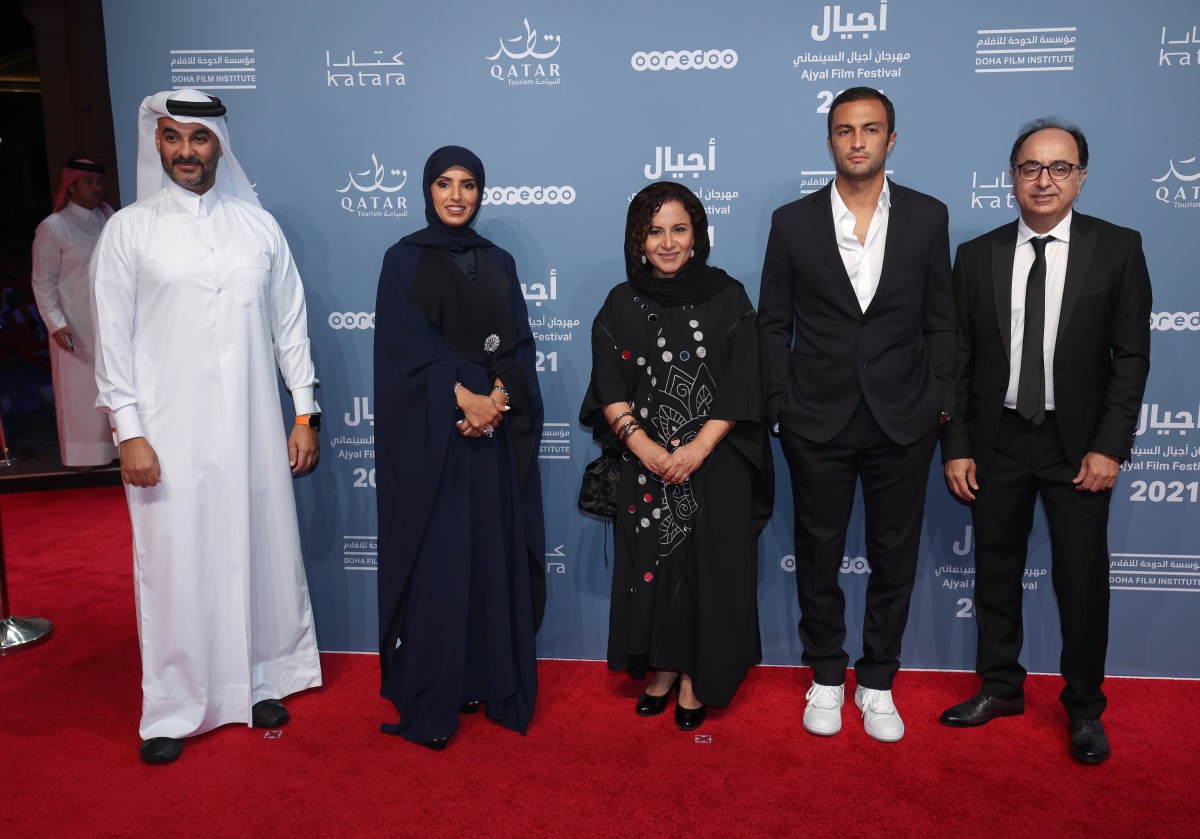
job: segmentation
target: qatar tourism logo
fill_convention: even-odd
[[[334,190],[342,196],[339,200],[341,208],[360,217],[406,217],[408,213],[406,198],[398,193],[406,186],[407,170],[386,167],[371,153],[369,166],[360,172],[348,170],[345,185]]]
[[[1176,209],[1189,209],[1200,208],[1200,159],[1195,154],[1188,158],[1180,161],[1170,160],[1167,171],[1160,177],[1150,178],[1152,182],[1160,185],[1155,190],[1155,197],[1159,202],[1172,206]]]
[[[561,46],[561,36],[556,34],[539,34],[526,17],[523,21],[525,32],[510,38],[499,37],[499,47],[493,54],[484,56],[490,64],[489,73],[494,79],[504,82],[511,86],[549,86],[562,84],[560,63],[549,61],[556,56]]]

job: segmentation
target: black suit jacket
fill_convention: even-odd
[[[1053,378],[1057,424],[1069,459],[1076,468],[1090,450],[1125,460],[1129,458],[1149,368],[1151,287],[1139,233],[1077,212],[1073,213],[1063,298],[1054,352]],[[958,324],[955,414],[942,433],[942,459],[974,458],[979,470],[985,473],[993,448],[1009,380],[1011,327],[1011,290],[1017,228],[1015,221],[959,246],[954,271]]]
[[[897,444],[907,444],[938,428],[942,410],[950,411],[953,402],[954,302],[950,268],[947,207],[936,199],[890,182],[891,204],[882,271],[878,288],[866,312],[862,311],[838,249],[831,205],[833,184],[774,211],[762,274],[759,313],[768,359],[768,419],[817,443],[830,440],[845,426],[862,397],[882,429]]]

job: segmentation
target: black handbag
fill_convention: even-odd
[[[578,500],[578,506],[581,511],[604,518],[614,518],[617,508],[617,497],[620,469],[621,447],[605,446],[601,456],[587,465],[584,470]]]

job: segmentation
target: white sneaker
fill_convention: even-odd
[[[882,742],[896,742],[902,739],[904,732],[904,725],[893,703],[891,691],[867,689],[860,686],[856,689],[855,700],[856,706],[862,711],[865,732],[872,738]]]
[[[806,694],[807,705],[803,715],[803,728],[814,735],[831,736],[839,732],[842,724],[841,709],[844,703],[844,685],[834,686],[821,685],[814,682]]]

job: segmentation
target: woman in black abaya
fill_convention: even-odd
[[[542,403],[535,371],[533,339],[512,256],[470,228],[479,210],[486,175],[481,160],[465,148],[450,146],[433,152],[422,175],[427,226],[395,243],[385,255],[378,288],[374,348],[376,469],[379,528],[378,575],[382,693],[399,711],[400,721],[380,729],[440,751],[458,728],[458,715],[484,706],[488,717],[524,734],[533,712],[537,684],[534,639],[545,603],[543,516],[536,447],[542,420]]]
[[[691,731],[703,723],[706,705],[723,707],[731,701],[748,668],[761,660],[757,604],[757,538],[770,515],[773,498],[773,471],[764,420],[764,371],[755,311],[740,283],[706,263],[709,249],[707,214],[694,194],[675,183],[654,183],[635,195],[628,210],[625,253],[628,281],[614,287],[592,325],[592,380],[579,416],[601,442],[623,447],[615,522],[615,550],[608,650],[608,667],[640,675],[656,671],[636,705],[637,714],[650,717],[665,710],[670,691],[677,687],[676,726]]]

